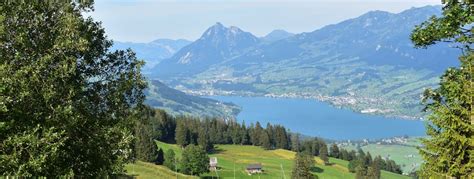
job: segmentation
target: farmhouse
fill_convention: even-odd
[[[246,169],[246,170],[249,175],[258,173],[262,173],[263,169],[262,171],[262,165],[260,164],[251,164],[247,166]]]
[[[217,157],[211,157],[209,163],[209,167],[210,165],[209,170],[213,171],[217,170]]]

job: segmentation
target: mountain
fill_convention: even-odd
[[[222,62],[222,60],[244,53],[246,49],[259,43],[259,39],[250,33],[244,31],[234,26],[226,27],[219,22],[208,28],[199,39],[182,49],[170,58],[165,60],[156,67],[156,74],[161,77],[166,76],[178,76],[182,74],[193,74],[207,69],[211,65]]]
[[[138,58],[145,60],[146,64],[145,66],[145,70],[150,69],[164,59],[169,58],[183,47],[191,43],[192,42],[187,40],[181,39],[176,40],[168,39],[158,39],[148,43],[141,43],[125,42],[115,41],[113,46],[112,46],[111,50],[124,49],[130,48],[136,53]]]
[[[425,116],[421,113],[420,96],[425,88],[437,86],[439,77],[446,68],[458,65],[457,57],[460,53],[459,49],[449,48],[447,44],[439,44],[427,49],[414,49],[409,36],[414,27],[432,16],[441,14],[441,6],[427,6],[419,8],[412,8],[396,14],[382,11],[372,11],[357,17],[310,32],[296,34],[290,37],[269,43],[261,42],[245,43],[245,50],[237,50],[231,55],[222,55],[218,52],[227,50],[211,51],[193,44],[185,47],[173,57],[162,61],[175,62],[185,54],[198,54],[202,57],[212,56],[214,58],[191,58],[196,67],[190,66],[177,72],[172,68],[158,65],[155,70],[163,72],[168,69],[168,75],[162,74],[157,76],[168,84],[178,86],[185,90],[204,95],[214,94],[237,95],[247,95],[281,97],[297,97],[312,98],[329,102],[337,106],[347,107],[355,111],[408,118],[416,118]]]
[[[206,116],[215,117],[232,118],[236,116],[240,111],[240,107],[234,104],[230,103],[221,102],[216,100],[189,95],[182,92],[169,87],[157,80],[153,80],[148,83],[149,85],[144,94],[147,96],[145,103],[155,108],[161,108],[174,115],[187,115]]]
[[[273,42],[287,38],[292,36],[296,34],[294,34],[286,31],[285,30],[277,29],[278,30],[274,30],[265,36],[261,38],[262,41],[270,43]]]

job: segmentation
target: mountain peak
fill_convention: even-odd
[[[261,39],[267,42],[272,42],[283,39],[293,36],[294,34],[281,29],[277,29],[275,30],[274,30],[265,36]]]
[[[220,41],[221,40],[225,39],[228,41],[234,41],[238,39],[245,39],[247,38],[258,39],[250,33],[246,32],[235,26],[226,27],[218,21],[217,23],[207,29],[203,34],[200,39],[202,40],[207,39],[212,39]]]

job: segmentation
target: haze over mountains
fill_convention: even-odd
[[[164,59],[169,58],[173,55],[183,47],[191,43],[192,42],[187,40],[181,39],[176,40],[168,39],[158,39],[148,43],[142,43],[124,42],[116,41],[112,47],[111,50],[121,49],[125,49],[130,48],[136,52],[138,59],[144,59],[146,62],[145,69],[144,67],[145,72],[157,64]]]
[[[442,44],[427,49],[415,49],[408,37],[414,27],[430,17],[441,13],[441,6],[427,6],[420,8],[412,8],[397,14],[381,11],[372,11],[360,16],[307,33],[293,34],[282,31],[275,31],[264,37],[259,38],[237,27],[225,27],[222,23],[217,23],[206,30],[198,40],[182,48],[171,57],[163,61],[154,67],[149,77],[162,80],[167,84],[186,92],[201,95],[239,95],[314,98],[330,102],[338,106],[348,107],[359,112],[411,118],[422,117],[420,101],[420,96],[424,88],[437,85],[441,72],[448,67],[457,65],[457,57],[460,51]]]

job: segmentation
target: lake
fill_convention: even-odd
[[[242,107],[242,112],[236,117],[239,122],[245,121],[246,124],[254,123],[258,121],[265,127],[267,122],[274,124],[281,124],[293,132],[297,132],[305,135],[322,137],[329,139],[343,140],[348,139],[352,140],[363,139],[377,139],[404,135],[413,136],[425,136],[424,122],[417,120],[409,120],[393,118],[388,118],[380,116],[357,113],[347,109],[336,108],[327,103],[309,99],[272,98],[264,97],[215,96],[211,96],[211,98],[221,101],[234,103]]]

